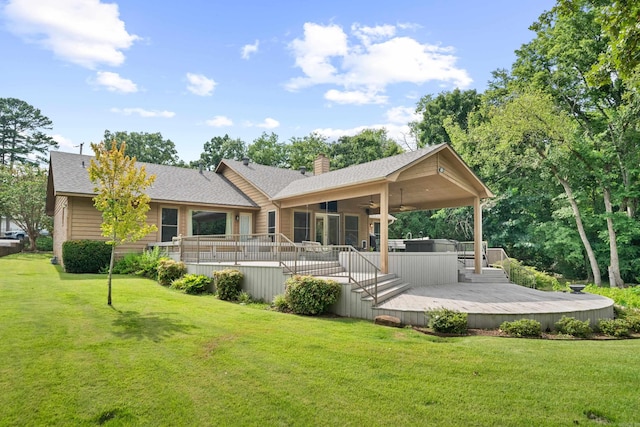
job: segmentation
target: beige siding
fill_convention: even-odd
[[[62,243],[67,240],[67,238],[69,231],[68,208],[68,198],[65,196],[57,196],[55,199],[55,204],[53,222],[54,222],[53,237],[53,251],[59,262],[62,262]]]

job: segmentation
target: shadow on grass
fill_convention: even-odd
[[[120,330],[113,332],[116,336],[126,339],[135,339],[139,340],[148,339],[155,342],[159,342],[176,334],[185,334],[196,327],[192,325],[183,323],[178,320],[173,319],[163,313],[151,313],[143,315],[135,311],[129,311],[121,312],[117,310],[120,316],[113,321],[113,326]]]

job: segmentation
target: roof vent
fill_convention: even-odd
[[[199,173],[202,174],[203,174],[203,163],[201,162],[199,162]]]
[[[301,166],[300,169],[300,173],[303,175],[307,174],[306,173],[306,168],[305,166]]]
[[[248,166],[249,162],[249,158],[245,156],[245,157],[242,158],[242,162],[244,166]]]
[[[86,161],[82,160],[82,167],[85,168],[85,162]]]

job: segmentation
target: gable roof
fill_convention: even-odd
[[[383,179],[407,167],[429,155],[445,147],[448,144],[439,144],[414,151],[410,151],[397,155],[332,171],[315,176],[303,181],[294,181],[275,195],[274,200],[283,199],[320,191],[337,188],[350,185],[363,184]]]
[[[303,175],[299,170],[287,169],[251,163],[245,166],[241,161],[227,159],[223,159],[216,168],[216,172],[221,173],[226,168],[231,169],[259,190],[268,197],[271,198],[275,196],[294,181],[307,182],[310,177],[314,177],[312,173],[307,172]]]
[[[215,205],[250,208],[255,208],[259,206],[249,198],[223,176],[214,172],[205,171],[201,173],[197,170],[178,167],[137,162],[137,167],[144,165],[147,173],[156,175],[156,179],[147,192],[153,202],[172,202],[184,204]],[[49,182],[52,187],[48,190],[53,195],[72,195],[91,196],[95,195],[93,183],[89,180],[88,169],[92,156],[61,152],[51,150],[50,155]]]

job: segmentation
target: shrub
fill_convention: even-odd
[[[598,287],[594,285],[588,285],[585,289],[586,292],[597,294],[613,299],[616,304],[629,308],[640,308],[640,286],[633,286],[626,288],[620,288]]]
[[[39,236],[36,240],[36,249],[37,251],[48,252],[53,251],[53,240],[51,236]]]
[[[426,314],[428,317],[428,327],[439,333],[466,334],[468,328],[467,324],[468,314],[444,308],[427,311]]]
[[[97,273],[109,267],[112,246],[102,241],[84,240],[68,240],[63,243],[62,248],[65,271],[69,273]]]
[[[599,327],[600,331],[606,335],[616,337],[618,338],[631,336],[628,325],[625,319],[602,319],[599,323]]]
[[[333,304],[337,301],[341,291],[341,285],[335,281],[317,278],[310,276],[302,276],[296,275],[287,280],[285,284],[286,289],[285,294],[286,301],[292,312],[297,314],[312,315],[320,314],[324,312]]]
[[[183,291],[188,294],[199,294],[204,293],[209,291],[210,289],[212,278],[202,275],[191,274],[187,274],[173,281],[171,285],[171,288]]]
[[[640,310],[629,310],[624,312],[624,313],[621,317],[625,320],[630,331],[636,333],[640,333]]]
[[[143,251],[138,260],[139,267],[135,274],[144,277],[150,278],[156,280],[158,276],[158,268],[160,260],[167,259],[161,251],[160,252],[160,247],[156,246],[152,249]]]
[[[215,287],[217,292],[218,298],[222,300],[233,301],[237,300],[241,290],[241,282],[243,278],[243,274],[239,271],[234,269],[225,269],[223,270],[218,270],[213,272]]]
[[[140,254],[136,253],[127,253],[124,257],[115,262],[113,269],[113,274],[135,274],[139,269],[139,262]]]
[[[244,291],[243,291],[239,294],[237,299],[239,303],[244,304],[250,304],[252,301],[251,295],[248,293]]]
[[[500,326],[500,330],[505,333],[511,336],[516,337],[541,337],[541,325],[538,321],[531,319],[521,319],[516,321],[507,321],[503,322]]]
[[[164,286],[170,286],[174,280],[176,280],[185,275],[187,271],[185,264],[168,258],[165,258],[158,261],[157,273],[157,279],[160,284]]]
[[[557,332],[563,334],[570,335],[574,337],[585,338],[589,337],[592,333],[592,329],[589,320],[581,321],[573,317],[562,316],[562,317],[559,321],[555,323],[555,328]]]
[[[275,309],[280,312],[289,312],[290,308],[286,299],[285,295],[280,294],[282,295],[276,295],[273,300],[272,304]]]
[[[638,314],[631,314],[633,315],[629,315],[623,320],[625,320],[630,331],[636,333],[640,333],[640,315]]]

